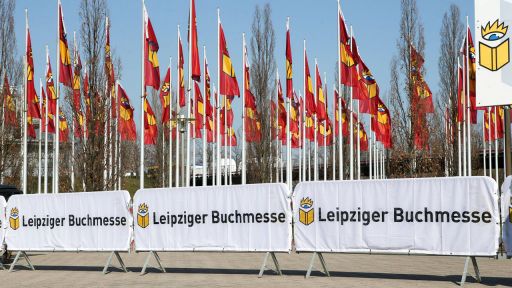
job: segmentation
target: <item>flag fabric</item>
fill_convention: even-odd
[[[409,47],[410,51],[410,55],[411,69],[412,69],[411,73],[414,75],[419,75],[423,66],[424,62],[424,59],[420,53],[416,50],[414,46],[410,42]]]
[[[357,63],[353,56],[351,48],[351,38],[348,34],[345,23],[344,19],[343,14],[340,7],[338,5],[339,29],[339,40],[340,58],[341,68],[339,71],[339,78],[342,84],[352,87],[355,87],[357,84],[357,71],[356,67]]]
[[[107,79],[107,85],[111,98],[111,103],[116,103],[119,101],[116,99],[115,86],[115,73],[111,55],[110,36],[110,22],[106,21],[106,33],[105,56],[105,72]],[[117,105],[113,104],[111,106],[111,114],[113,118],[117,118]]]
[[[64,23],[62,8],[60,1],[59,2],[59,32],[58,30],[59,38],[59,63],[60,67],[59,74],[59,83],[61,83],[65,86],[72,88],[72,76],[73,78],[72,70],[70,54],[69,48],[67,40],[67,35]]]
[[[33,123],[33,118],[28,116],[27,117],[27,137],[34,139],[36,139],[37,138],[34,124]]]
[[[170,108],[171,100],[170,81],[170,66],[167,71],[166,75],[161,87],[159,95],[162,107],[162,123],[166,123],[171,120],[170,119]]]
[[[464,117],[464,113],[465,93],[463,75],[463,70],[461,66],[459,64],[458,69],[458,78],[457,99],[457,122],[463,122]]]
[[[413,124],[414,126],[414,145],[417,150],[423,150],[428,151],[429,149],[429,144],[428,142],[429,134],[426,117],[426,114],[420,113],[419,112],[416,119]]]
[[[200,62],[198,50],[198,46],[197,23],[196,19],[195,0],[191,0],[191,11],[189,17],[189,29],[191,29],[189,36],[192,40],[188,43],[191,45],[191,63],[192,67],[191,74],[192,79],[199,82],[201,81],[201,75]]]
[[[484,139],[486,142],[493,141],[503,138],[504,131],[503,126],[503,120],[502,115],[504,115],[503,110],[504,109],[500,107],[494,106],[489,109],[490,110],[485,110],[484,115],[485,128],[484,131]],[[490,116],[490,121],[488,120]]]
[[[287,91],[286,92],[289,99],[293,99],[293,67],[291,46],[290,33],[289,27],[287,25],[286,40],[286,87]]]
[[[193,110],[195,121],[195,128],[196,132],[195,134],[195,138],[202,138],[201,135],[201,130],[203,127],[203,117],[205,117],[204,112],[205,105],[201,91],[199,86],[197,82],[194,81],[195,93],[195,99],[194,112]]]
[[[463,73],[464,81],[464,90],[468,90],[465,88],[469,86],[469,106],[470,112],[471,124],[477,124],[477,110],[483,110],[486,108],[476,108],[476,64],[475,49],[470,28],[468,26],[467,31],[467,36],[469,52],[469,58],[466,48],[466,39],[465,39],[461,52],[464,58],[464,69]],[[469,85],[467,83],[469,79]]]
[[[434,113],[434,107],[432,97],[432,93],[428,85],[420,73],[417,78],[416,82],[414,86],[413,93],[414,99],[416,99],[417,111],[420,113]]]
[[[326,99],[324,93],[322,81],[318,66],[317,64],[315,69],[316,73],[316,96],[317,94],[316,101],[316,107],[315,109],[318,122],[319,121],[323,121],[323,120],[327,119],[327,110],[326,105],[327,107]]]
[[[56,131],[55,123],[56,107],[56,103],[57,97],[55,89],[51,65],[49,55],[47,58],[46,85],[46,97],[47,101],[46,102],[48,106],[48,116],[47,114],[48,122],[48,133],[55,133]]]
[[[271,112],[271,139],[275,141],[278,135],[277,128],[278,130],[277,117],[277,107],[276,103],[272,100],[270,100]]]
[[[306,111],[305,124],[305,135],[306,139],[311,140],[309,141],[314,141],[314,135],[315,131],[314,122],[311,114],[308,114]]]
[[[68,142],[69,136],[69,130],[66,118],[63,112],[61,111],[60,110],[59,117],[59,142],[64,143]]]
[[[91,96],[89,92],[89,80],[87,70],[86,70],[84,74],[83,85],[84,102],[85,106],[86,114],[85,112],[86,118],[86,123],[91,117],[92,110],[91,107]]]
[[[287,113],[285,103],[283,95],[281,83],[279,78],[278,83],[278,119],[277,121],[279,126],[281,130],[279,134],[280,138],[282,141],[286,141],[286,132],[285,132],[287,120],[286,121]]]
[[[130,104],[129,98],[121,84],[118,84],[117,94],[117,99],[119,99],[119,131],[122,141],[136,141],[136,127],[134,119],[134,108]]]
[[[82,111],[81,98],[81,73],[82,65],[79,53],[75,42],[74,49],[74,60],[73,67],[74,65],[73,74],[73,107],[75,115],[73,119],[74,131],[74,138],[82,138],[84,135],[83,131],[85,123],[84,115]],[[116,105],[112,103],[112,110],[116,112]]]
[[[157,141],[158,133],[156,123],[156,118],[154,113],[146,97],[144,99],[144,144],[147,145],[156,145]]]
[[[245,75],[244,92],[244,102],[245,116],[244,120],[245,130],[245,139],[248,143],[255,142],[260,142],[262,137],[261,134],[261,122],[259,118],[259,114],[257,110],[256,100],[250,88],[250,68],[247,59],[247,50],[244,46],[245,65],[244,70]]]
[[[204,67],[205,73],[205,91],[206,111],[206,116],[208,117],[212,117],[213,115],[214,108],[211,103],[212,99],[211,98],[211,79],[209,74],[208,65],[206,57],[205,58],[205,69]]]
[[[144,73],[145,77],[144,82],[144,86],[150,86],[154,88],[152,89],[158,90],[160,86],[160,75],[158,58],[157,53],[159,49],[159,45],[146,9],[144,5]]]
[[[222,95],[231,96],[238,96],[240,95],[238,83],[236,77],[234,68],[228,51],[223,29],[221,24],[219,22],[219,46],[220,52],[219,59],[219,63],[222,63],[222,68],[220,67],[218,68],[222,71],[219,71],[220,75],[219,92]]]
[[[27,104],[27,117],[36,118],[40,119],[41,117],[39,101],[35,88],[34,83],[34,66],[32,54],[32,48],[31,41],[30,32],[27,27],[27,36],[26,59],[27,63],[26,64],[27,69],[26,73],[27,77],[26,82],[27,88],[26,94],[27,100],[26,98]]]
[[[364,126],[362,122],[360,122],[358,123],[359,127],[359,140],[360,150],[363,151],[368,151],[368,143],[367,134],[365,130]]]
[[[328,118],[324,121],[319,123],[318,135],[317,136],[318,145],[321,146],[328,146],[332,145],[333,141],[333,137],[332,124],[330,118]]]
[[[180,35],[178,32],[178,72],[179,88],[178,86],[179,92],[179,105],[180,107],[184,107],[186,105],[185,92],[184,69],[184,61],[182,44]]]
[[[375,133],[377,141],[381,142],[386,149],[392,148],[391,120],[390,112],[386,106],[379,97],[378,101],[377,114],[372,117],[372,129]]]
[[[362,60],[359,63],[359,85],[356,93],[354,93],[355,98],[359,100],[359,112],[367,114],[376,115],[379,95],[379,87],[373,75],[370,70]]]
[[[3,105],[4,109],[4,118],[3,120],[6,125],[15,127],[19,126],[16,117],[16,108],[15,104],[10,88],[7,76],[5,74],[4,80],[3,91],[4,101]]]
[[[308,60],[306,52],[304,52],[305,56],[304,58],[305,66],[305,78],[304,80],[306,84],[305,98],[306,104],[305,103],[306,108],[306,112],[310,115],[312,115],[316,113],[316,103],[314,94],[313,89],[314,89],[309,67]]]

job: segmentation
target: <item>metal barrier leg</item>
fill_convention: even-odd
[[[481,278],[478,266],[476,259],[476,257],[472,256],[471,258],[475,274],[476,281],[479,283],[481,282]]]
[[[105,274],[108,272],[108,268],[113,267],[115,266],[111,265],[113,257],[114,256],[116,256],[116,258],[118,261],[121,267],[119,268],[121,269],[125,272],[129,272],[128,271],[118,251],[112,251],[109,256],[103,270],[103,274]]]
[[[330,274],[327,268],[327,266],[323,257],[322,253],[318,252],[314,252],[310,261],[310,263],[307,271],[305,277],[308,278],[309,278],[313,269],[314,264],[315,256],[319,256],[318,257],[322,266],[323,273],[327,276],[330,277]]]
[[[466,280],[468,267],[469,263],[470,257],[466,257],[465,261],[464,268],[460,284],[460,286],[463,286],[464,285]]]
[[[146,270],[149,265],[149,261],[152,255],[155,259],[158,265],[158,267],[154,267],[164,273],[166,273],[166,271],[161,262],[161,260],[158,254],[154,251],[150,251],[147,256],[143,267],[141,271],[140,275],[144,275],[146,272]]]
[[[267,252],[265,255],[262,265],[259,272],[258,277],[260,278],[262,277],[265,270],[267,269],[271,270],[275,272],[279,275],[282,276],[282,272],[280,268],[280,266],[274,252]],[[275,270],[271,268],[267,267],[268,258],[270,255],[272,259],[275,267]]]
[[[32,265],[28,256],[24,251],[18,251],[16,255],[14,260],[10,266],[9,270],[7,271],[11,272],[15,269],[14,268],[19,260],[20,260],[20,257],[23,257],[27,263],[27,265],[26,267],[32,270],[35,270],[34,266]]]

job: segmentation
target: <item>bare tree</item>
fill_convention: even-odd
[[[270,103],[272,92],[274,89],[274,84],[276,64],[274,55],[275,45],[275,34],[271,18],[271,12],[270,4],[267,3],[263,8],[256,6],[254,11],[252,27],[252,34],[250,42],[251,50],[251,87],[255,96],[260,115],[262,138],[259,143],[250,143],[247,145],[248,167],[248,182],[259,183],[268,182],[272,171],[273,159],[272,154],[272,150]]]
[[[453,3],[444,14],[440,34],[441,43],[440,48],[441,51],[438,64],[440,81],[439,86],[440,86],[438,104],[441,111],[445,108],[449,108],[449,122],[451,125],[451,131],[457,131],[457,80],[457,57],[464,32],[464,27],[461,20],[459,7]],[[449,175],[458,175],[458,166],[454,159],[454,155],[458,155],[457,138],[457,133],[454,133],[453,141],[449,147],[447,145],[445,153],[448,167]]]

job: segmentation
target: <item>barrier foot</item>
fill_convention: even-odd
[[[6,251],[1,250],[0,255],[0,270],[6,270],[6,267],[5,269],[4,264],[2,260],[3,259],[3,255],[6,254]]]
[[[119,268],[122,269],[125,273],[128,272],[128,271],[118,251],[112,251],[109,256],[103,270],[103,274],[105,274],[107,273],[109,268],[115,266],[111,265],[112,263],[112,259],[115,255],[121,267]]]
[[[468,271],[469,262],[471,259],[475,274],[475,278],[478,283],[482,282],[481,281],[480,273],[476,259],[476,257],[472,256],[468,256],[470,257],[466,257],[463,274],[461,279],[460,286],[463,286],[465,283],[467,277]]]
[[[166,271],[161,262],[161,260],[159,256],[156,251],[151,251],[147,256],[143,267],[141,271],[140,275],[142,275],[146,274],[146,270],[149,265],[149,261],[152,255],[153,255],[158,265],[158,267],[153,267],[164,273],[166,273]]]
[[[311,259],[308,269],[305,276],[307,278],[309,278],[311,274],[313,268],[315,257],[316,255],[319,258],[322,268],[323,271],[319,271],[321,272],[327,276],[330,277],[330,274],[327,268],[327,266],[323,256],[322,253],[318,252],[314,252]]]
[[[34,266],[32,265],[28,256],[24,251],[18,251],[8,271],[11,272],[12,272],[17,263],[20,259],[20,257],[23,257],[27,263],[27,266],[22,266],[25,267],[26,267],[32,270],[35,270]]]
[[[279,275],[282,276],[282,271],[281,271],[279,263],[276,256],[274,252],[267,252],[265,255],[264,260],[260,269],[260,271],[258,277],[259,278],[261,278],[262,277],[265,270],[271,270],[275,272]],[[271,268],[266,265],[268,260],[268,258],[270,255],[272,259],[274,264],[275,270]]]

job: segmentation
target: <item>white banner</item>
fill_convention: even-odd
[[[133,220],[129,210],[130,196],[127,191],[108,191],[102,192],[14,195],[7,202],[6,218],[9,223],[5,238],[9,250],[34,251],[128,251],[130,246]]]
[[[2,196],[0,196],[0,251],[2,248],[2,244],[4,239],[6,226],[5,218],[6,212],[5,214],[6,203],[5,198]]]
[[[508,256],[512,256],[512,190],[511,192],[512,186],[512,176],[508,176],[502,185],[501,189],[502,195],[501,197],[502,227],[503,242]]]
[[[420,254],[494,256],[498,248],[499,234],[499,219],[497,185],[493,179],[486,177],[458,177],[456,178],[430,178],[379,180],[317,182],[305,182],[297,185],[293,197],[295,223],[294,232],[297,251],[337,252],[354,252],[411,253]]]
[[[476,52],[476,94],[477,106],[491,106],[512,104],[512,68],[510,46],[511,46],[510,39],[512,28],[512,0],[475,0],[475,40],[474,44]]]
[[[145,189],[137,191],[134,197],[133,216],[135,220],[135,245],[137,251],[261,251],[289,252],[291,248],[292,226],[291,203],[287,187],[283,184],[254,184],[229,186]]]

